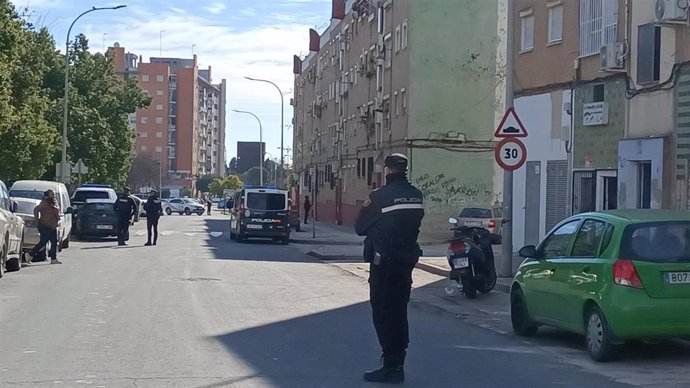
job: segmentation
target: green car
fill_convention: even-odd
[[[585,335],[587,349],[595,361],[607,361],[615,358],[620,344],[632,338],[690,337],[690,213],[666,210],[621,210],[579,214],[566,219],[556,226],[538,247],[526,246],[518,253],[526,259],[519,268],[511,288],[511,319],[514,332],[521,336],[534,335],[540,325],[552,326]]]

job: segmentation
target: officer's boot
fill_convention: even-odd
[[[384,362],[383,367],[373,371],[367,372],[364,375],[364,380],[368,382],[398,384],[403,383],[405,379],[404,372],[404,362],[406,353],[403,351],[402,353],[392,354],[384,354],[383,358]]]

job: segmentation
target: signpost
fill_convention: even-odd
[[[77,161],[77,162],[72,168],[72,173],[74,173],[78,175],[78,182],[80,186],[82,182],[82,175],[88,173],[88,169],[81,158]]]

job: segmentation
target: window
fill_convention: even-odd
[[[601,221],[588,219],[583,224],[578,233],[573,246],[571,256],[578,257],[597,257],[600,251],[599,249],[606,230],[606,223]]]
[[[140,132],[139,135],[139,136],[143,138],[147,138],[148,136],[148,132],[142,131],[144,132]]]
[[[660,81],[660,63],[661,27],[651,23],[638,26],[638,44],[637,67],[637,82],[638,84]]]
[[[358,178],[361,178],[362,176],[362,159],[358,158],[357,161],[357,174]]]
[[[160,146],[156,146],[155,149],[155,151],[159,153],[162,152],[162,147]]]
[[[395,47],[395,52],[397,53],[401,50],[402,42],[401,33],[401,29],[400,25],[397,25],[395,31],[395,43],[394,41]]]
[[[156,81],[159,82],[163,82],[164,80],[164,76],[162,75],[157,75],[156,77]]]
[[[577,230],[579,220],[573,220],[561,226],[550,235],[546,239],[542,244],[539,256],[543,258],[555,258],[562,257],[568,254],[568,250],[574,234]]]
[[[402,44],[401,42],[401,48],[404,49],[407,47],[408,43],[408,30],[407,19],[403,22],[402,26],[401,37]]]
[[[552,44],[561,42],[563,35],[563,5],[556,5],[558,6],[553,6],[548,9],[548,43]]]
[[[366,171],[367,183],[370,187],[371,186],[373,181],[374,159],[373,157],[369,157],[367,160],[366,167]]]
[[[617,35],[618,0],[580,0],[580,56],[586,56],[599,54],[602,46],[616,42]]]
[[[599,84],[593,86],[593,97],[592,102],[604,102],[605,100],[605,84]]]
[[[163,90],[161,89],[159,89],[156,91],[156,95],[159,96],[163,96]]]
[[[161,104],[157,104],[156,106],[156,110],[161,111],[163,110],[163,105]]]
[[[531,10],[521,13],[521,47],[520,52],[526,52],[532,50],[534,46],[534,17]]]
[[[158,118],[157,116],[155,120],[156,124],[163,124],[163,118],[159,116]]]
[[[147,152],[148,151],[148,147],[146,145],[142,145],[141,147],[141,151],[143,152]]]
[[[149,75],[145,74],[141,77],[142,82],[148,82],[149,80]]]
[[[395,114],[396,117],[400,115],[399,100],[399,96],[397,90],[394,94],[394,98]]]
[[[407,98],[406,91],[407,90],[403,89],[401,91],[401,98],[402,102],[401,103],[402,105],[401,114],[404,115],[406,114],[407,106]]]
[[[161,131],[157,131],[156,134],[156,138],[162,138],[162,133]]]
[[[148,124],[149,120],[148,116],[142,116],[141,119],[141,123],[144,124]]]
[[[660,263],[690,263],[690,223],[681,221],[677,222],[651,222],[628,226],[625,230],[621,245],[621,256],[631,260]],[[672,276],[670,273],[665,276]]]

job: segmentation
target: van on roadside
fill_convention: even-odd
[[[58,251],[69,247],[73,221],[73,216],[69,193],[66,187],[63,183],[51,181],[29,180],[21,180],[15,182],[9,191],[10,197],[19,198],[28,198],[41,200],[45,191],[50,190],[54,191],[57,203],[60,209],[60,219],[57,230],[58,234]]]

